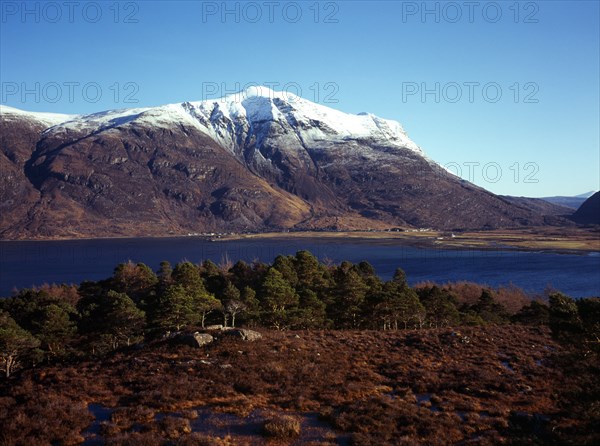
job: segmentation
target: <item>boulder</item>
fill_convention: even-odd
[[[223,325],[211,325],[206,327],[207,330],[221,330],[223,329]]]
[[[262,334],[256,331],[251,330],[247,329],[232,329],[225,332],[225,334],[239,338],[246,341],[253,341],[258,340],[262,338]]]
[[[187,345],[194,347],[201,347],[212,342],[213,342],[214,338],[210,334],[204,333],[195,332],[193,333],[184,334],[180,336],[181,342]]]

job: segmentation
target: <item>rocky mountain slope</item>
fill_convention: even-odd
[[[448,173],[430,159],[408,137],[399,123],[368,114],[350,115],[288,94],[257,87],[219,99],[168,105],[159,107],[110,111],[82,116],[30,113],[8,107],[0,107],[0,237],[7,239],[29,238],[164,235],[197,232],[299,229],[361,229],[397,226],[448,229],[475,229],[540,225],[561,222],[559,217],[543,215],[529,206],[500,197]]]

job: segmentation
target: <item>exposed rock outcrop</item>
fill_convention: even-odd
[[[202,347],[213,342],[214,338],[210,334],[204,333],[195,332],[193,333],[181,334],[178,338],[182,343],[194,347]]]

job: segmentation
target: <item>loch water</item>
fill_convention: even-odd
[[[441,283],[466,280],[494,286],[513,284],[533,293],[542,293],[548,286],[574,297],[600,296],[600,253],[574,254],[522,251],[505,249],[493,250],[465,250],[421,248],[406,245],[393,240],[303,238],[250,239],[223,241],[213,241],[197,237],[180,237],[176,238],[148,238],[51,241],[0,241],[0,297],[10,296],[14,289],[49,283],[79,283],[85,280],[97,280],[109,277],[117,264],[128,261],[142,262],[156,270],[162,260],[167,260],[174,264],[185,259],[196,263],[211,258],[216,264],[227,259],[234,261],[241,259],[249,262],[256,259],[270,263],[278,254],[293,254],[299,250],[308,250],[323,260],[334,262],[345,260],[357,263],[363,260],[370,262],[382,279],[389,279],[397,267],[404,269],[411,284],[424,281]]]

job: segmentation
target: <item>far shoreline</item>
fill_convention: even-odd
[[[149,235],[123,235],[92,237],[82,236],[0,240],[0,243],[23,242],[52,242],[109,240],[158,239],[198,239],[215,242],[226,241],[240,241],[321,239],[330,241],[379,242],[386,242],[426,249],[469,250],[480,250],[529,251],[565,254],[585,254],[600,252],[600,228],[581,228],[535,227],[537,228],[455,232],[424,229],[400,230],[313,231],[291,231],[248,233],[208,233]]]

